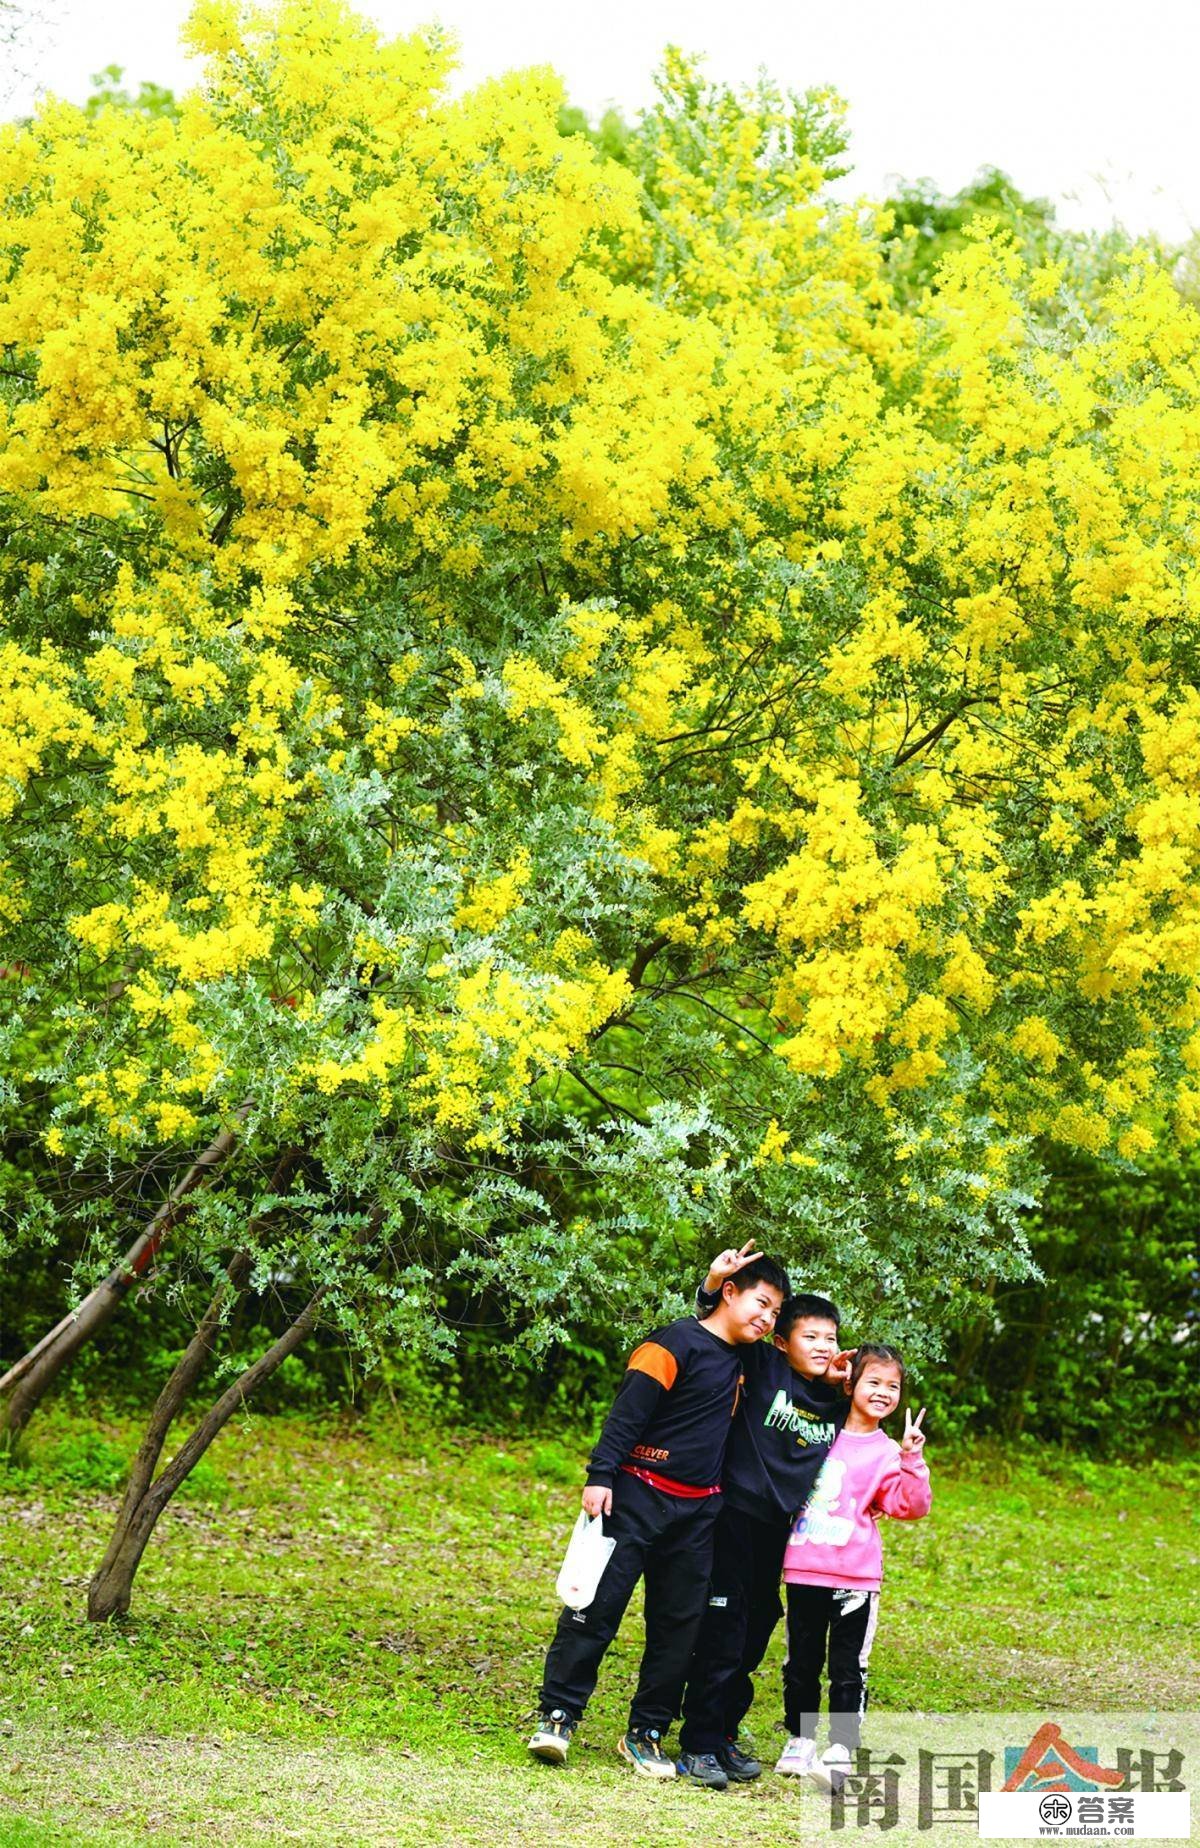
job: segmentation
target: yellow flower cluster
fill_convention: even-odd
[[[454,95],[438,34],[389,41],[335,0],[287,0],[272,10],[207,0],[189,27],[207,76],[173,120],[54,104],[0,133],[8,257],[0,289],[13,372],[0,389],[0,504],[17,544],[0,615],[0,816],[15,820],[6,919],[31,911],[83,968],[75,1045],[105,1045],[76,1076],[76,1103],[121,1138],[174,1137],[233,1087],[268,1088],[284,1113],[356,1089],[448,1136],[501,1140],[546,1083],[625,1009],[704,1005],[735,1034],[743,1021],[819,1096],[832,1081],[893,1117],[965,1071],[1006,1149],[1031,1132],[1134,1160],[1164,1131],[1200,1133],[1200,717],[1195,640],[1200,614],[1200,319],[1156,268],[1131,259],[1103,295],[1050,318],[1063,287],[996,234],[967,238],[923,299],[901,308],[891,290],[879,212],[830,202],[804,136],[837,114],[829,97],[795,108],[766,87],[735,100],[673,55],[625,166],[558,132],[559,84],[537,71]],[[670,978],[628,986],[646,945],[665,946]],[[776,1119],[755,1159],[788,1159]]]
[[[0,818],[12,814],[20,803],[30,781],[55,754],[54,746],[60,747],[59,756],[69,756],[85,746],[95,731],[94,721],[87,708],[73,701],[70,669],[51,646],[45,645],[33,655],[11,642],[0,643]]]

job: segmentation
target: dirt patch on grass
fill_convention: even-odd
[[[1115,1637],[1109,1658],[1084,1661],[1063,1655],[1025,1647],[993,1647],[975,1642],[964,1644],[943,1635],[937,1639],[937,1654],[945,1671],[961,1666],[964,1678],[990,1679],[994,1697],[991,1705],[1015,1711],[1030,1708],[1121,1710],[1130,1707],[1164,1711],[1200,1711],[1200,1659],[1175,1656],[1157,1663],[1141,1653],[1131,1660],[1122,1650],[1123,1638]]]
[[[699,1838],[710,1848],[777,1848],[780,1841],[844,1842],[846,1833],[830,1834],[829,1803],[814,1790],[773,1778],[717,1794],[684,1784],[657,1786],[609,1762],[582,1761],[564,1770],[485,1757],[465,1744],[460,1755],[435,1759],[392,1747],[349,1749],[338,1742],[319,1749],[293,1750],[274,1741],[67,1737],[27,1733],[6,1738],[0,1765],[0,1844],[102,1842],[108,1848],[206,1843],[250,1848],[269,1843],[352,1844],[377,1848],[588,1848],[691,1848]],[[889,1845],[923,1840],[902,1827],[888,1832]]]

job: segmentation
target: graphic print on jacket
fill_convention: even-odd
[[[816,1413],[805,1405],[794,1403],[791,1386],[781,1385],[775,1393],[763,1419],[763,1429],[789,1431],[801,1446],[831,1446],[841,1425],[833,1416],[836,1400],[831,1400],[821,1413]],[[802,1383],[810,1388],[824,1383],[807,1381]]]
[[[796,1529],[792,1544],[798,1547],[807,1544],[811,1545],[844,1546],[853,1533],[855,1504],[854,1496],[847,1496],[844,1514],[835,1514],[844,1490],[846,1467],[844,1460],[830,1455],[823,1466]]]

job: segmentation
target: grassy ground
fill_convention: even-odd
[[[295,1420],[255,1420],[220,1440],[190,1493],[164,1517],[139,1576],[131,1620],[99,1629],[83,1621],[84,1590],[112,1522],[115,1485],[135,1427],[46,1412],[0,1499],[0,1844],[287,1841],[410,1844],[618,1843],[658,1848],[695,1839],[699,1804],[705,1842],[750,1844],[819,1836],[829,1819],[816,1794],[770,1779],[716,1798],[689,1788],[648,1790],[613,1759],[641,1643],[633,1616],[612,1652],[567,1772],[528,1763],[522,1741],[555,1611],[553,1576],[576,1506],[579,1447],[559,1442],[501,1443],[387,1427],[319,1430]],[[888,1581],[872,1674],[872,1703],[892,1710],[1200,1709],[1200,1670],[1189,1642],[1200,1614],[1200,1469],[1179,1463],[1143,1470],[1053,1457],[1012,1462],[993,1452],[941,1457],[930,1444],[936,1508],[927,1522],[887,1530]],[[766,1752],[775,1740],[778,1645],[763,1670],[755,1719]]]

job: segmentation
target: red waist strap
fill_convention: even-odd
[[[721,1493],[721,1484],[706,1487],[684,1484],[639,1466],[622,1464],[621,1469],[660,1491],[681,1498],[696,1499],[709,1497]]]

